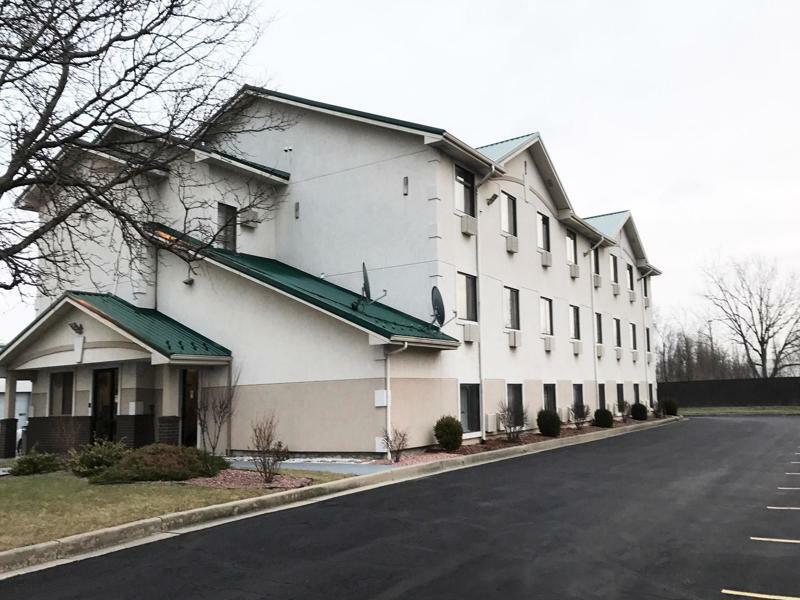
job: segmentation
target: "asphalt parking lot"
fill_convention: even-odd
[[[722,599],[727,598],[800,599],[800,417],[704,417],[634,434],[457,471],[341,497],[300,508],[255,517],[153,543],[0,581],[0,599],[124,598],[305,599],[477,598],[608,599]]]

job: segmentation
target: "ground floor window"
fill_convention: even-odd
[[[73,372],[55,372],[50,375],[49,416],[68,415],[72,415],[73,399]]]
[[[465,433],[480,431],[480,388],[479,384],[461,384],[460,389],[460,418],[463,429]]]
[[[522,384],[507,384],[507,401],[510,413],[513,415],[512,426],[517,427],[524,427],[523,410],[523,391]]]
[[[544,410],[557,411],[556,392],[556,388],[555,384],[546,383],[543,387],[544,403]]]
[[[650,408],[653,408],[654,404],[653,389],[653,384],[648,384],[648,394],[649,404]]]
[[[624,406],[625,402],[624,393],[624,384],[618,382],[617,387],[617,400],[618,408],[619,412],[624,412]]]
[[[583,384],[573,384],[573,406],[577,408],[583,406]]]
[[[639,405],[640,401],[640,391],[639,384],[635,382],[634,387],[634,403]]]
[[[598,386],[598,406],[601,410],[606,408],[606,403],[605,384],[601,382]]]

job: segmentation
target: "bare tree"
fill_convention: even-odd
[[[524,405],[518,408],[505,400],[501,400],[497,406],[497,418],[499,423],[503,428],[508,441],[518,441],[522,432],[527,428],[529,422],[529,418],[527,409]]]
[[[393,428],[391,435],[388,430],[384,428],[382,437],[383,443],[388,453],[391,460],[396,463],[400,461],[402,454],[408,446],[408,435],[406,431]]]
[[[759,258],[743,261],[732,261],[726,265],[706,270],[707,288],[705,296],[711,304],[717,319],[727,328],[733,340],[741,349],[753,377],[764,378],[780,376],[784,371],[800,366],[800,286],[795,275],[779,273],[776,264]]]
[[[223,386],[209,388],[203,391],[198,399],[198,424],[200,431],[203,450],[216,456],[219,443],[223,429],[234,415],[234,403],[239,377],[238,370],[232,379]]]
[[[273,413],[251,423],[251,443],[254,455],[254,464],[257,471],[261,476],[266,484],[271,483],[278,472],[280,463],[289,458],[289,449],[277,437],[277,419]]]
[[[578,402],[576,401],[570,409],[572,420],[579,431],[584,425],[591,420],[590,410],[588,406],[582,402]]]
[[[221,0],[0,0],[0,289],[23,289],[32,286],[47,294],[54,279],[62,290],[79,269],[106,268],[93,250],[100,231],[107,235],[101,243],[118,247],[126,269],[151,269],[148,222],[166,222],[181,225],[183,232],[212,244],[219,228],[210,225],[216,203],[235,196],[236,218],[266,219],[277,200],[258,176],[244,177],[233,191],[229,179],[198,163],[201,152],[238,153],[236,141],[242,133],[286,128],[293,119],[270,111],[250,95],[232,96],[240,86],[236,71],[259,37],[262,27],[249,1]],[[161,244],[190,262],[196,255],[196,245],[189,250],[183,239],[160,240]],[[177,216],[154,189],[167,186],[184,212]]]

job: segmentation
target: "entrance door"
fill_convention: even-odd
[[[198,414],[198,371],[195,369],[183,369],[181,377],[181,387],[182,391],[181,404],[181,444],[184,446],[196,447],[198,440],[198,430],[197,426]]]
[[[116,432],[117,394],[117,369],[100,369],[93,372],[92,421],[92,440],[102,439],[113,440]]]

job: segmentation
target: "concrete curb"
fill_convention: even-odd
[[[657,421],[601,431],[457,457],[357,476],[297,489],[159,516],[66,537],[51,541],[0,552],[0,574],[31,567],[44,563],[73,557],[147,537],[167,533],[177,534],[177,530],[201,524],[315,500],[322,500],[335,494],[391,484],[436,474],[538,453],[564,447],[587,443],[663,426],[680,421],[683,417],[668,417]]]

